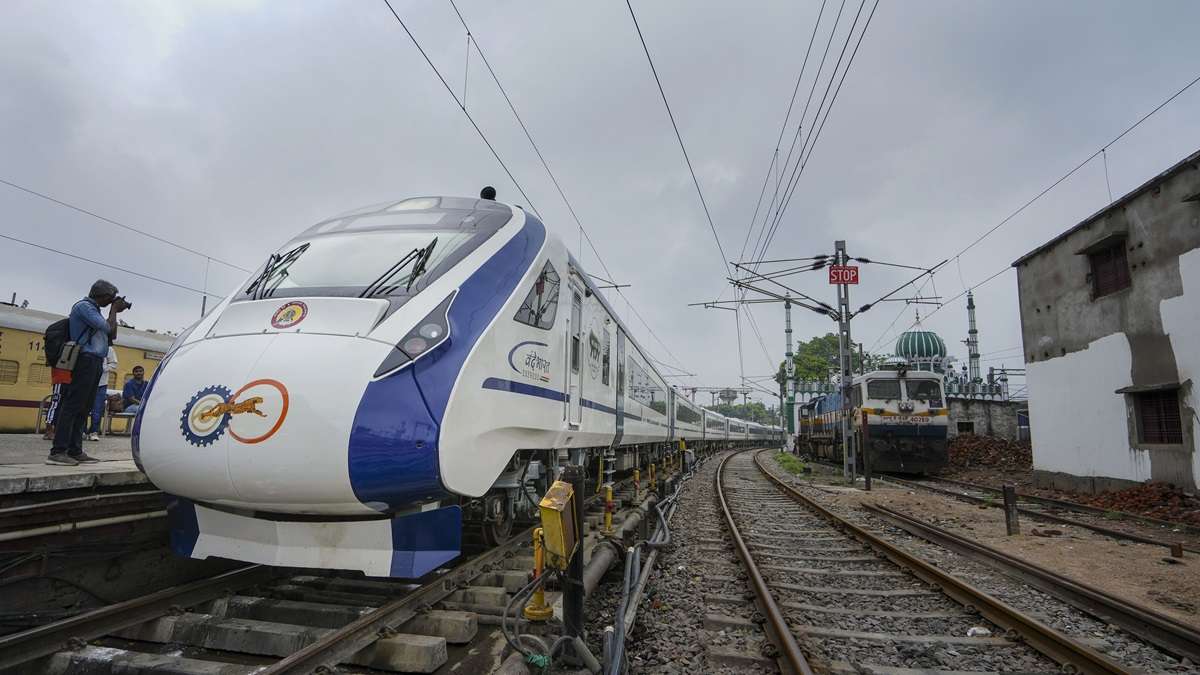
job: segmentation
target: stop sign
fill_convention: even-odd
[[[829,267],[829,284],[833,285],[844,284],[859,284],[859,266],[837,265],[833,265]]]

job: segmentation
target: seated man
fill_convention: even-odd
[[[133,377],[125,383],[123,391],[122,400],[124,405],[123,412],[125,413],[136,414],[140,409],[148,384],[144,378],[144,368],[141,366],[134,366],[132,373]]]

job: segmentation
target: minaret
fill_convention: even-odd
[[[975,311],[975,305],[972,292],[968,290],[967,299],[967,306],[969,322],[968,338],[967,341],[969,361],[969,381],[972,383],[977,383],[981,381],[980,364],[980,358],[978,338],[978,332],[976,324]]]

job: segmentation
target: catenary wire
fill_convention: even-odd
[[[454,0],[449,0],[450,4],[492,78],[505,100],[509,108],[572,217],[600,265],[610,280],[615,278],[586,229],[541,150],[534,140],[531,133],[486,55],[482,49]],[[630,309],[635,311],[632,302],[618,287],[617,292],[629,305]],[[638,318],[653,335],[653,331],[639,313]],[[684,364],[673,354],[669,354],[682,368]],[[666,345],[654,334],[655,340],[666,349]]]
[[[540,213],[490,141],[468,111],[463,103],[422,47],[406,24],[400,17],[389,0],[382,0],[430,67],[471,124],[531,209],[540,218]]]
[[[71,253],[4,234],[0,233],[0,237],[28,246],[104,267],[180,289],[215,298],[221,297],[205,291],[129,269]]]
[[[728,273],[729,269],[729,264],[703,193],[666,95],[635,13],[630,0],[626,0],[627,6],[663,102],[701,203],[722,261]]]
[[[0,183],[15,189],[116,226],[187,252],[210,260],[243,272],[251,272],[248,269],[222,259],[182,245],[151,233],[115,220],[65,201],[4,179],[0,179]]]

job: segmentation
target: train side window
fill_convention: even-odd
[[[867,383],[867,395],[869,399],[886,400],[895,400],[900,399],[900,381],[892,379],[884,380],[869,380]]]
[[[601,377],[603,385],[607,386],[610,384],[611,350],[611,337],[607,328],[602,330],[602,353],[601,366],[602,370]]]
[[[571,337],[571,366],[572,372],[578,373],[580,369],[581,351],[581,340],[580,335],[582,320],[582,299],[578,293],[572,293],[572,311],[571,318],[572,322]]]
[[[861,386],[854,386],[852,390],[851,401],[852,407],[856,408],[862,406],[862,395]]]
[[[27,375],[27,383],[31,385],[43,385],[50,384],[51,380],[50,375],[50,367],[43,364],[31,363]]]
[[[17,384],[19,373],[19,362],[11,360],[0,360],[0,384]]]
[[[557,309],[561,279],[551,263],[547,262],[536,280],[533,286],[514,317],[517,322],[541,329],[548,330],[554,326]]]

